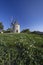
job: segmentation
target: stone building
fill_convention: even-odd
[[[16,33],[20,33],[20,26],[16,20],[13,25],[13,32]]]

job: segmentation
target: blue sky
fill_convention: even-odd
[[[29,28],[32,32],[34,30],[39,31],[43,31],[43,0],[0,0],[0,21],[2,21],[4,26],[4,29],[6,29],[10,27],[11,19],[12,15],[14,18],[15,19],[19,22],[19,23],[21,26],[21,30],[26,29],[24,28]]]

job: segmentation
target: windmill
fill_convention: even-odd
[[[15,33],[20,33],[20,26],[17,21],[17,20],[14,19],[14,17],[11,17],[11,31]]]

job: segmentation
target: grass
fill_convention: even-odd
[[[11,34],[7,33],[2,33],[4,34],[0,34],[0,65],[43,65],[43,35],[41,36],[42,35],[33,34],[29,34],[23,33],[17,34],[9,33]]]

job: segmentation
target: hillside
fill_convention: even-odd
[[[43,34],[42,36],[35,34],[28,34],[24,33],[16,34],[12,34],[2,33],[4,34],[0,34],[0,65],[43,65]]]

